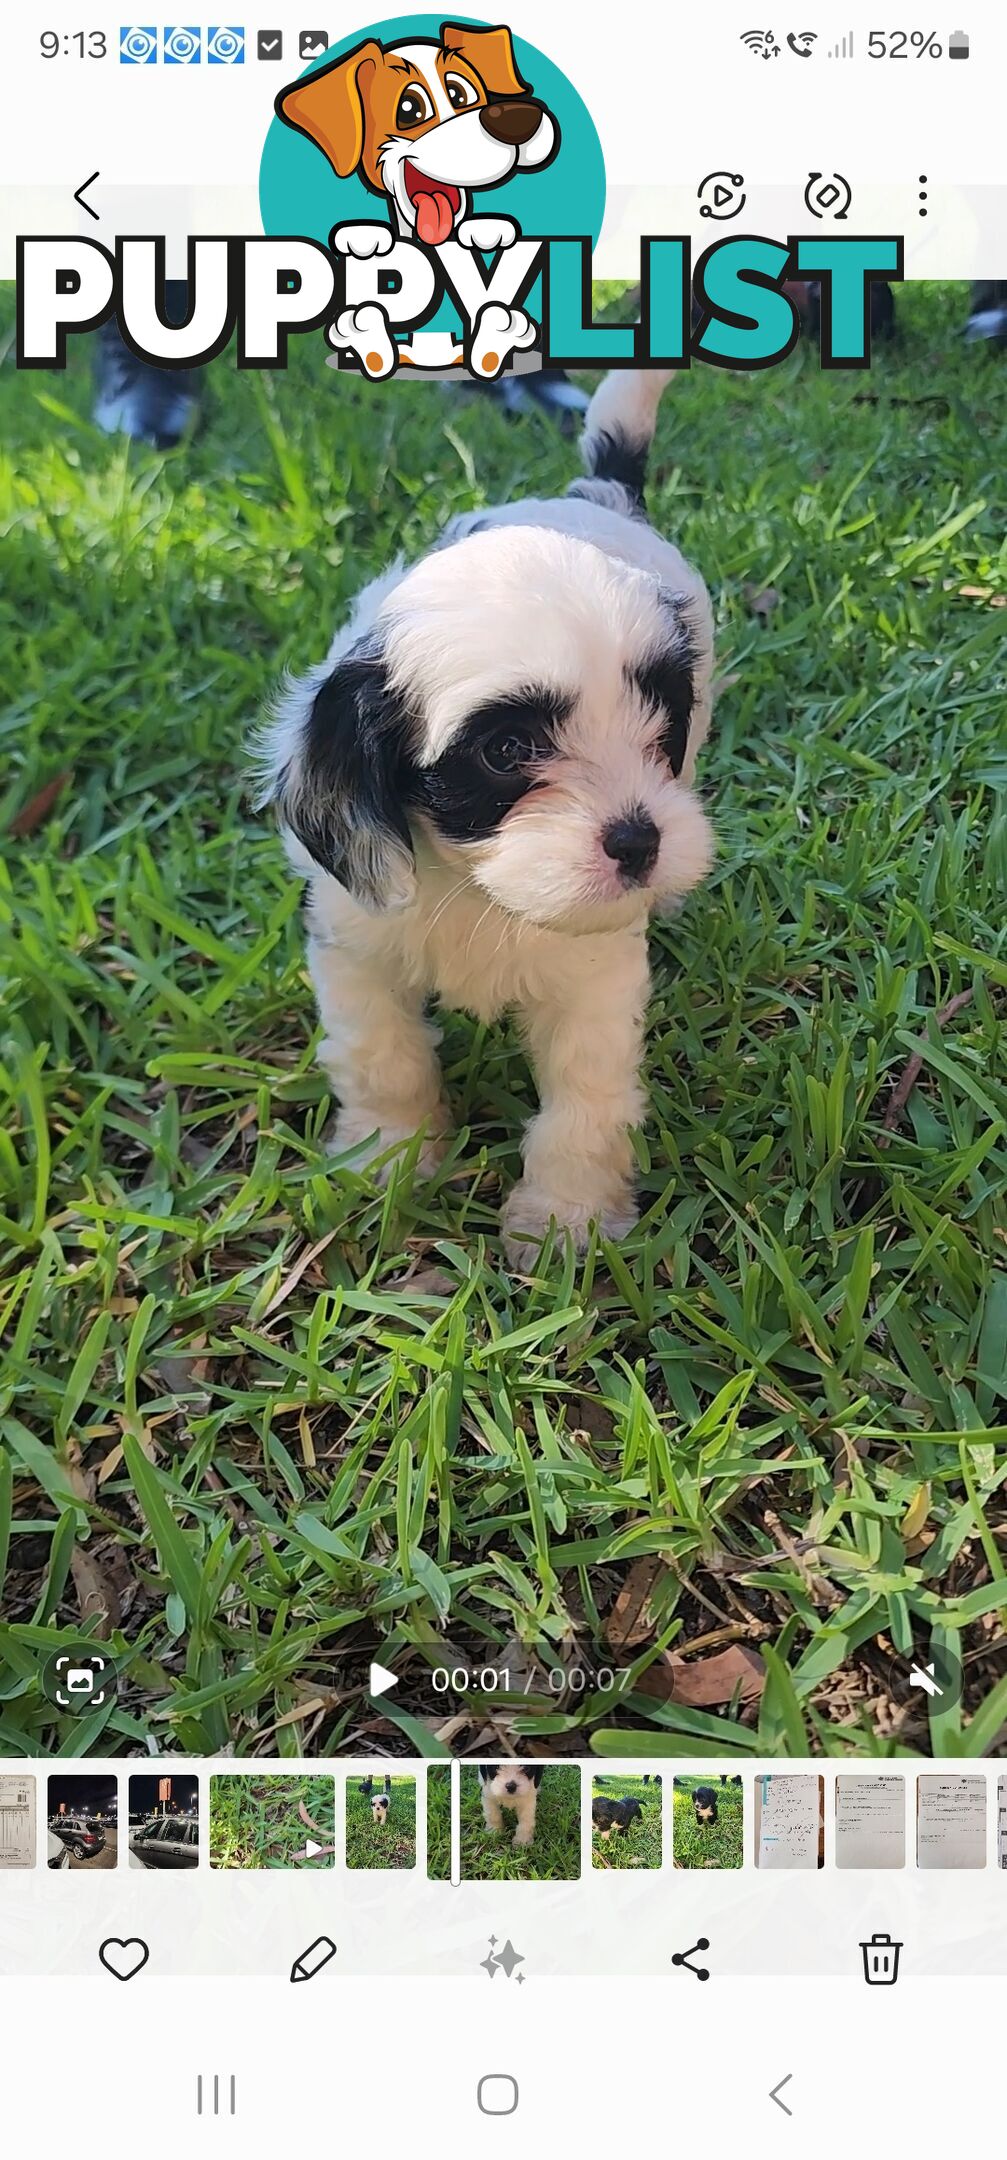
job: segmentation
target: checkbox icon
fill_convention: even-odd
[[[283,39],[281,30],[259,30],[257,34],[257,58],[261,61],[277,61],[283,58]]]

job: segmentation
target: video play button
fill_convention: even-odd
[[[742,174],[722,170],[708,174],[701,183],[697,191],[701,217],[724,221],[738,216],[744,208],[746,200],[744,178]]]
[[[397,1675],[378,1663],[372,1662],[369,1669],[369,1683],[368,1692],[373,1697],[378,1697],[396,1687],[399,1683]]]

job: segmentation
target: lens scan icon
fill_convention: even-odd
[[[112,1659],[88,1646],[82,1645],[76,1649],[55,1654],[46,1664],[42,1676],[43,1688],[47,1697],[57,1708],[74,1713],[101,1708],[114,1697],[116,1690],[116,1675]]]
[[[157,32],[155,26],[125,26],[120,29],[120,64],[151,65],[156,63],[158,54]]]
[[[162,57],[166,65],[191,65],[199,62],[201,55],[201,34],[199,28],[194,26],[166,26],[163,31]]]
[[[244,62],[245,35],[243,26],[209,26],[207,33],[207,63],[213,65],[238,65]]]

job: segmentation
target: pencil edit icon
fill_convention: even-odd
[[[329,1937],[322,1935],[294,1960],[290,1973],[290,1982],[295,1983],[310,1980],[336,1955],[336,1945]]]

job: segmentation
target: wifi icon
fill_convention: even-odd
[[[780,47],[776,40],[772,30],[751,30],[741,34],[741,42],[756,56],[766,60],[778,57],[780,53]]]
[[[807,58],[812,56],[812,48],[817,39],[817,34],[810,31],[803,31],[798,33],[788,33],[786,42],[789,48],[800,58]]]

